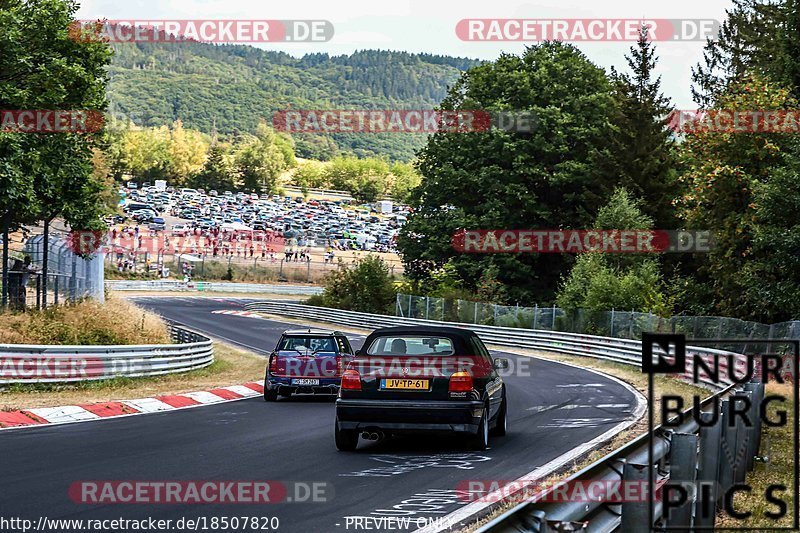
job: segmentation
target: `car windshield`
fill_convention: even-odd
[[[280,351],[295,351],[304,352],[308,351],[315,352],[335,352],[334,338],[330,337],[296,336],[286,336],[281,339],[278,349]]]
[[[446,337],[430,336],[383,336],[375,338],[366,351],[367,355],[381,356],[386,355],[454,355],[454,350],[452,340]]]

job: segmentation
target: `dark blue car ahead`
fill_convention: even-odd
[[[278,396],[289,397],[293,394],[312,394],[337,395],[341,384],[341,376],[345,367],[354,356],[350,343],[342,332],[318,329],[284,331],[275,349],[270,356],[266,371],[264,393],[265,401],[276,401]]]

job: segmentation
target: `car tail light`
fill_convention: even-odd
[[[274,355],[270,357],[269,362],[269,370],[271,374],[276,374],[278,371],[278,360],[277,356]]]
[[[345,371],[342,375],[341,385],[341,389],[346,390],[361,390],[361,378],[359,373],[355,370],[350,369]]]
[[[467,392],[473,389],[473,377],[467,372],[460,371],[451,375],[449,382],[449,392]]]

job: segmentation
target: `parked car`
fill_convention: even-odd
[[[338,450],[355,451],[360,436],[371,441],[397,433],[414,432],[455,432],[465,435],[474,449],[484,450],[488,445],[490,434],[506,435],[508,402],[504,383],[497,371],[508,367],[508,359],[493,358],[475,332],[466,329],[446,327],[398,327],[378,329],[368,336],[364,344],[342,374],[339,397],[336,402],[335,443]]]
[[[171,232],[173,236],[186,236],[189,232],[189,228],[184,224],[176,224],[172,227]]]
[[[269,357],[265,378],[264,395],[265,401],[276,401],[278,396],[289,397],[293,394],[321,394],[334,395],[338,393],[343,369],[353,357],[353,349],[343,332],[310,328],[306,330],[290,330],[283,333],[275,349]]]
[[[148,227],[152,230],[158,231],[162,231],[166,229],[166,224],[164,219],[160,217],[155,217],[150,220]]]

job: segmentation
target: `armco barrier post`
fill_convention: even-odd
[[[746,391],[737,393],[740,397],[733,401],[740,407],[745,403],[749,401],[750,405],[745,414],[749,420],[744,420],[739,416],[735,417],[738,425],[735,453],[735,461],[734,482],[741,483],[745,481],[747,471],[749,462],[747,455],[750,448],[750,442],[753,438],[753,421],[751,417],[752,409],[752,392]]]
[[[671,440],[670,453],[670,484],[681,485],[686,491],[686,501],[681,505],[671,510],[666,518],[669,527],[685,528],[690,531],[691,527],[697,461],[697,452],[698,438],[696,434],[682,433],[674,433]]]
[[[753,381],[745,385],[745,391],[752,391],[751,400],[752,404],[751,409],[751,420],[753,424],[751,435],[751,439],[748,445],[748,470],[754,469],[755,457],[760,453],[761,422],[760,411],[764,393],[764,384],[759,381]]]
[[[640,501],[626,501],[621,504],[621,518],[620,531],[650,531],[649,516],[649,505],[648,501],[653,495],[648,494]],[[634,464],[626,462],[623,466],[623,486],[629,485],[634,486],[648,486],[649,482],[649,473],[653,467],[649,465]]]
[[[713,425],[700,427],[700,453],[699,457],[697,479],[699,489],[695,504],[694,525],[697,529],[714,527],[716,514],[717,486],[720,467],[720,448],[722,428],[720,416]],[[713,417],[713,413],[701,413],[701,419],[703,423],[709,424]]]
[[[736,449],[735,451],[737,427],[735,423],[735,419],[731,420],[729,413],[731,400],[725,399],[721,403],[722,436],[720,450],[720,474],[719,478],[720,486],[720,497],[729,490],[733,483],[734,478],[733,474],[734,470]]]

